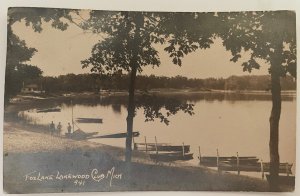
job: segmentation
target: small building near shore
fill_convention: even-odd
[[[21,90],[22,93],[41,93],[42,91],[37,84],[30,84],[26,85],[23,85],[23,88]]]

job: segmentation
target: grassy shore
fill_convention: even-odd
[[[268,191],[268,186],[267,182],[259,179],[225,173],[221,174],[215,171],[202,167],[197,167],[187,166],[181,163],[164,164],[162,163],[154,163],[145,153],[134,151],[133,156],[132,164],[129,165],[124,162],[124,149],[86,141],[77,141],[51,135],[44,133],[44,131],[34,127],[21,125],[17,123],[5,122],[4,125],[4,190],[9,193],[63,192],[96,191],[126,191],[130,190],[134,191],[143,190],[183,190],[194,191],[198,190],[207,191]],[[89,179],[84,179],[72,178],[81,175],[88,175]],[[69,174],[71,178],[65,179]]]

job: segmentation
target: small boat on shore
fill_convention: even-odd
[[[270,168],[270,164],[269,162],[265,162],[261,163],[257,157],[253,156],[238,157],[234,156],[228,157],[213,157],[215,156],[209,157],[200,157],[200,165],[202,165],[208,167],[216,167],[218,166],[220,170],[227,171],[240,171],[255,172],[259,172],[263,170],[265,172],[269,172]],[[292,174],[292,168],[293,164],[289,163],[280,163],[279,168],[279,173],[283,173]],[[218,159],[218,164],[217,162]]]
[[[255,172],[261,172],[262,170],[261,162],[248,164],[242,163],[240,162],[238,166],[237,163],[220,162],[219,165],[219,169],[223,170],[224,171],[238,171]],[[292,165],[293,164],[290,164],[286,165],[285,163],[281,163],[279,167],[279,173],[285,173],[292,174],[292,169],[291,171]],[[263,171],[265,172],[269,172],[270,170],[268,166],[265,166],[270,164],[268,163],[263,163]]]
[[[127,133],[125,132],[123,133],[118,133],[105,135],[97,136],[89,137],[86,139],[90,139],[105,138],[125,138],[127,137]],[[138,132],[133,132],[132,136],[135,137],[137,137],[141,134]]]
[[[223,162],[223,163],[232,164],[236,164],[237,162],[237,157],[235,156],[223,156],[216,158],[218,157],[214,156],[204,156],[199,158],[200,162],[201,165],[209,167],[216,167],[217,165],[217,159],[218,159],[220,163]],[[242,164],[246,165],[250,165],[258,163],[259,159],[257,157],[253,156],[246,156],[242,157],[239,157],[239,163]]]
[[[144,151],[156,151],[156,147],[158,151],[171,151],[182,152],[184,151],[186,153],[190,152],[190,145],[173,145],[161,143],[156,144],[154,143],[147,143],[147,145],[144,143],[136,143],[134,144],[134,148],[135,150]]]
[[[61,112],[61,109],[59,108],[46,108],[48,109],[37,110],[37,113],[42,113],[55,112]]]
[[[168,162],[172,161],[183,160],[185,161],[193,159],[193,153],[190,153],[184,154],[180,152],[171,152],[163,153],[159,152],[161,153],[153,153],[149,154],[150,158],[155,160],[157,161]]]

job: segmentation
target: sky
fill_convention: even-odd
[[[91,73],[89,68],[82,69],[80,61],[89,57],[92,48],[94,44],[101,40],[100,36],[95,34],[84,32],[78,27],[71,24],[67,30],[63,31],[52,28],[49,23],[42,23],[43,31],[40,33],[34,32],[31,27],[26,27],[24,22],[18,22],[13,25],[13,32],[26,42],[29,47],[35,47],[38,51],[34,55],[29,63],[38,66],[43,72],[43,76],[56,76],[71,73],[77,74],[84,73]],[[222,44],[222,39],[216,39],[209,49],[203,50],[197,50],[196,52],[188,54],[183,60],[183,65],[180,67],[172,63],[172,60],[163,49],[164,45],[156,45],[162,65],[153,69],[152,66],[146,66],[141,74],[148,75],[152,74],[160,76],[166,76],[170,77],[179,75],[191,78],[204,78],[213,77],[218,78],[222,77],[225,78],[234,75],[249,75],[249,72],[243,72],[241,64],[249,57],[249,54],[242,55],[242,59],[236,63],[230,62],[231,55],[230,51],[226,51]],[[258,70],[253,70],[251,75],[263,75],[268,74],[268,68],[269,66],[261,61],[262,67]]]

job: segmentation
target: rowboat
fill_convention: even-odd
[[[99,118],[76,118],[76,122],[81,123],[103,123],[103,119]]]
[[[136,143],[134,144],[134,148],[135,150],[144,151],[171,151],[182,152],[184,151],[186,153],[190,152],[190,145],[173,145],[161,143],[156,144],[154,143],[147,143],[147,145],[144,143]]]
[[[238,171],[259,172],[263,170],[265,172],[269,172],[270,170],[270,163],[268,162],[262,162],[264,163],[259,162],[259,159],[254,156],[250,156],[240,157],[233,156],[229,157],[218,157],[218,158],[214,156],[210,157],[206,157],[200,157],[200,165],[206,166],[209,167],[217,167],[218,162],[219,163],[218,168],[224,171]],[[292,174],[292,170],[291,169],[293,165],[294,164],[286,163],[280,163],[279,168],[279,173],[285,173]]]
[[[118,133],[105,135],[97,136],[89,137],[86,139],[90,139],[105,138],[125,138],[127,137],[127,133],[125,132],[123,133]],[[132,136],[135,137],[137,137],[141,134],[138,132],[133,132]]]
[[[201,165],[209,167],[216,167],[217,165],[217,158],[219,162],[219,163],[222,162],[226,163],[231,164],[237,163],[237,157],[235,156],[221,157],[223,156],[216,158],[218,157],[214,156],[204,156],[199,158],[200,162]],[[249,165],[255,164],[257,163],[259,159],[257,157],[253,156],[245,156],[243,157],[239,157],[239,162],[240,164]]]
[[[257,162],[259,163],[245,164],[241,163],[240,162],[238,166],[237,163],[221,162],[219,164],[219,169],[223,170],[224,171],[238,171],[257,172],[261,172],[262,170],[261,163]],[[285,163],[281,163],[279,167],[279,173],[285,173],[292,174],[292,169],[291,171],[292,165],[293,164],[290,164],[286,165]],[[263,170],[264,172],[268,172],[271,170],[265,165],[269,165],[269,163],[263,163]]]
[[[153,153],[149,154],[150,158],[155,160],[158,161],[167,162],[181,160],[189,160],[193,159],[193,153],[190,153],[184,154],[180,152],[170,152],[166,153]]]
[[[42,113],[55,112],[61,112],[61,109],[59,108],[46,108],[48,109],[37,110],[37,113]]]

